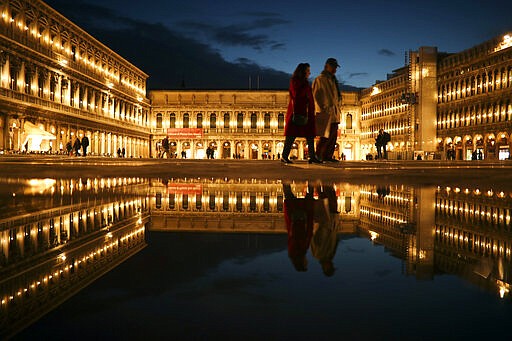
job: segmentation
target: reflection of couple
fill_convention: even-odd
[[[314,189],[312,185],[308,184],[306,195],[302,198],[297,198],[293,193],[290,184],[283,184],[283,189],[285,198],[284,205],[284,213],[288,234],[288,250],[289,256],[294,266],[297,271],[307,271],[307,263],[306,254],[311,245],[311,251],[313,256],[318,259],[326,276],[332,276],[335,271],[332,260],[336,251],[338,241],[336,231],[338,222],[336,193],[332,185],[317,187],[318,201],[313,197]]]

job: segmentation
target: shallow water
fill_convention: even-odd
[[[0,236],[2,244],[0,271],[0,336],[18,339],[140,339],[144,338],[173,339],[329,339],[335,338],[358,339],[466,339],[508,335],[508,321],[512,311],[510,300],[512,193],[501,191],[499,185],[492,188],[422,187],[393,185],[381,187],[365,184],[306,182],[287,183],[271,180],[105,178],[93,178],[76,181],[63,179],[12,179],[1,180]]]

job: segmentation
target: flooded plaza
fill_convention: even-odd
[[[308,176],[295,180],[285,176],[260,177],[100,176],[69,177],[64,174],[60,177],[3,176],[0,180],[0,338],[29,339],[198,339],[333,339],[467,339],[507,335],[512,308],[510,299],[512,234],[511,229],[512,191],[509,184],[488,182],[450,185],[446,179],[401,183],[396,179],[381,183]]]

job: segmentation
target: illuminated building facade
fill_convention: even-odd
[[[510,158],[512,123],[512,35],[508,35],[497,37],[484,43],[461,52],[447,56],[440,60],[438,67],[438,111],[437,116],[438,150],[444,157],[459,160],[481,159],[502,160]]]
[[[459,53],[450,54],[437,52],[434,47],[423,47],[416,51],[409,52],[409,64],[393,72],[386,81],[378,82],[372,87],[361,91],[361,151],[363,155],[376,155],[375,138],[380,128],[391,133],[392,139],[388,146],[389,158],[394,159],[432,158],[458,160],[504,160],[510,158],[512,124],[512,36],[508,34],[493,39]]]
[[[455,273],[464,277],[473,283],[484,288],[490,288],[496,290],[502,298],[509,293],[512,282],[512,238],[511,233],[512,193],[506,193],[498,189],[458,188],[443,187],[436,190],[435,214],[436,218],[435,233],[435,240],[436,266],[444,271]]]
[[[289,97],[288,91],[279,90],[154,90],[149,93],[152,106],[151,120],[152,138],[152,157],[158,157],[162,151],[161,144],[162,139],[167,136],[169,139],[171,155],[177,157],[183,157],[198,159],[206,158],[206,148],[213,148],[215,158],[236,158],[256,160],[277,159],[277,154],[282,154],[284,143],[284,126]],[[344,93],[343,98],[346,103],[343,107],[341,128],[336,153],[339,158],[343,152],[350,159],[358,155],[357,148],[359,143],[358,132],[359,109],[357,99],[357,93]],[[298,138],[292,148],[291,158],[307,159],[307,147],[305,139]]]
[[[433,278],[434,247],[433,230],[435,213],[432,203],[434,199],[434,188],[418,188],[397,185],[389,186],[375,186],[363,185],[360,190],[361,194],[359,205],[360,209],[360,220],[358,225],[360,233],[369,237],[376,243],[384,245],[395,257],[405,260],[405,274],[414,275],[418,278]]]
[[[284,199],[283,186],[280,181],[261,180],[211,179],[200,180],[196,179],[185,180],[181,179],[172,179],[172,181],[152,182],[150,194],[151,222],[151,230],[173,231],[246,232],[271,233],[286,233],[286,228],[283,216],[283,203]],[[343,222],[339,232],[354,232],[357,220],[358,208],[357,204],[359,197],[358,187],[346,184],[335,184],[336,207]],[[307,187],[306,183],[297,183],[292,185],[292,190],[297,197],[304,197]],[[318,192],[314,196],[318,198]]]
[[[145,190],[148,184],[147,180],[136,178],[114,178],[108,179],[55,180],[51,179],[35,179],[27,180],[11,179],[6,182],[2,181],[2,187],[7,184],[19,194],[2,204],[8,211],[3,211],[0,223],[0,338],[7,339],[59,305],[73,295],[147,246],[145,238],[146,225],[149,221],[149,208]],[[36,204],[38,211],[26,209]]]
[[[125,148],[127,157],[149,157],[149,121],[150,105],[146,95],[146,74],[131,64],[40,0],[0,1],[0,151],[19,152],[63,152],[67,142],[87,136],[90,142],[89,153],[96,155],[115,155],[118,148]]]
[[[377,82],[373,87],[361,90],[361,153],[363,157],[376,155],[375,139],[381,129],[391,134],[391,141],[387,145],[389,159],[411,159],[419,154],[423,157],[431,155],[435,152],[436,132],[436,77],[437,49],[433,47],[422,47],[417,51],[409,51],[409,64],[392,72],[386,81]]]

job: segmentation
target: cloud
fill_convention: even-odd
[[[367,72],[359,72],[357,73],[350,73],[348,76],[349,79],[354,78],[361,77],[365,77],[369,75]]]
[[[149,75],[148,84],[148,89],[181,89],[183,84],[187,89],[246,89],[249,77],[261,76],[260,89],[287,89],[290,75],[277,70],[262,67],[247,59],[240,58],[237,63],[230,63],[208,44],[202,43],[164,25],[150,23],[135,19],[120,16],[113,11],[103,7],[86,4],[82,1],[52,0],[47,0],[47,3],[125,59]],[[233,33],[220,30],[217,34],[228,42],[235,43],[243,39],[250,39],[252,46],[263,48],[279,46],[279,43],[272,41],[265,34]],[[246,27],[263,27],[265,23],[256,21]]]
[[[380,49],[378,52],[379,55],[386,56],[395,56],[396,54],[392,51],[388,49]]]
[[[277,13],[257,12],[245,13],[249,18],[241,23],[226,25],[219,25],[215,23],[209,23],[193,21],[182,21],[177,25],[187,33],[193,35],[201,35],[212,41],[227,46],[243,46],[252,48],[256,50],[262,50],[267,48],[272,49],[283,49],[286,43],[276,41],[270,38],[268,34],[260,32],[282,25],[286,25],[290,21],[280,18]]]

